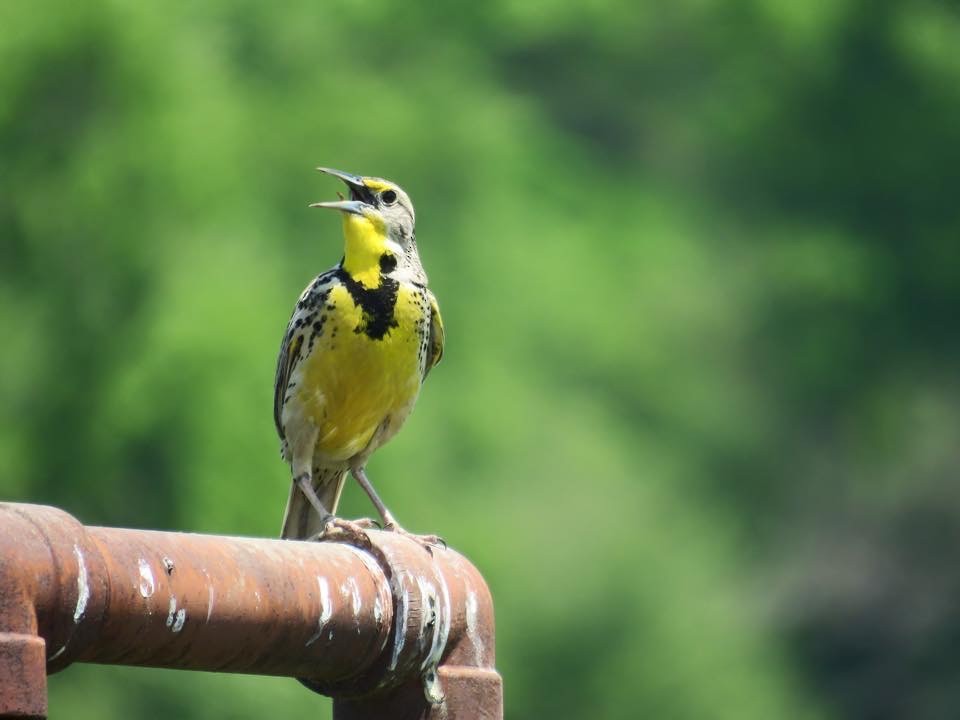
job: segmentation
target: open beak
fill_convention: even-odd
[[[363,216],[364,210],[369,208],[370,206],[363,202],[358,200],[339,200],[341,201],[318,202],[309,204],[310,208],[324,208],[340,210],[345,212]]]
[[[317,170],[342,180],[348,187],[350,195],[350,201],[326,203],[315,203],[310,207],[323,207],[337,209],[357,214],[361,214],[357,205],[345,205],[344,202],[372,206],[374,202],[373,192],[366,186],[363,177],[324,167],[318,167]]]

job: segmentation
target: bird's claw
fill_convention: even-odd
[[[385,524],[383,528],[385,530],[407,538],[419,544],[426,552],[432,556],[434,547],[440,547],[447,549],[447,542],[441,537],[434,534],[418,535],[405,530],[394,522]]]
[[[380,522],[371,518],[360,518],[349,522],[350,522],[365,530],[373,529],[382,530],[383,528]]]
[[[340,518],[333,518],[326,523],[323,531],[310,538],[315,541],[346,543],[367,550],[372,549],[372,542],[365,530],[378,526],[375,521],[366,518],[353,521]]]

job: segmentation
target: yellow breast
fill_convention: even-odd
[[[395,324],[379,340],[357,329],[362,326],[363,312],[343,285],[332,288],[327,304],[326,317],[321,335],[317,336],[303,363],[302,378],[297,387],[297,398],[303,405],[305,414],[319,430],[315,454],[329,461],[346,461],[366,449],[377,430],[385,421],[389,422],[389,436],[397,430],[411,410],[420,388],[421,380],[420,349],[425,325],[423,304],[415,288],[400,285],[393,317]]]

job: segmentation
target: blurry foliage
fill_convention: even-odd
[[[370,473],[395,513],[413,529],[440,533],[484,570],[497,600],[499,657],[509,717],[806,718],[943,718],[959,709],[956,602],[960,581],[952,553],[958,539],[960,243],[956,193],[960,183],[960,16],[954,3],[876,1],[703,0],[436,4],[207,2],[176,4],[53,0],[0,6],[0,377],[0,485],[4,499],[55,503],[87,522],[256,535],[277,533],[288,483],[271,420],[273,364],[282,329],[300,288],[341,256],[338,222],[305,208],[338,188],[310,168],[320,164],[397,179],[417,202],[421,252],[448,323],[448,350],[403,434],[374,458]],[[303,716],[324,703],[291,680],[79,666],[51,679],[51,715],[78,718]],[[371,512],[352,486],[343,508],[349,516]]]

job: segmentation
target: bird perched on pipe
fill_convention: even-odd
[[[275,383],[274,416],[284,459],[291,465],[292,483],[282,525],[282,538],[344,539],[363,544],[370,543],[364,531],[374,524],[369,520],[350,521],[335,516],[347,472],[352,474],[378,510],[384,529],[406,534],[380,499],[366,475],[365,466],[372,453],[394,436],[412,411],[424,379],[443,355],[444,331],[437,301],[428,286],[415,241],[415,212],[408,195],[394,183],[379,178],[359,176],[327,168],[317,169],[346,183],[350,199],[313,203],[310,207],[333,209],[342,215],[345,254],[339,264],[316,277],[301,294],[285,332],[278,357]],[[426,546],[442,541],[435,536],[412,536]]]

